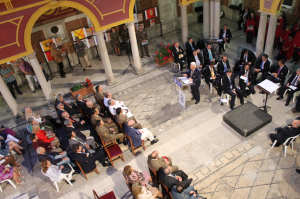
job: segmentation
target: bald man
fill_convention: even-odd
[[[192,82],[194,83],[191,85],[191,89],[193,98],[191,98],[196,100],[196,102],[195,104],[198,104],[200,101],[200,93],[199,89],[201,82],[201,73],[198,67],[195,67],[198,65],[194,62],[191,62],[190,67],[185,74],[182,74],[186,77]]]
[[[285,126],[287,127],[281,128],[282,127],[278,128],[277,129],[275,134],[270,134],[269,136],[272,142],[273,144],[275,140],[277,140],[276,145],[275,143],[274,147],[278,147],[285,142],[288,138],[296,136],[300,134],[300,120],[294,120],[292,123],[292,124]],[[271,145],[272,147],[272,144]]]

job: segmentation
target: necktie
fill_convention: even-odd
[[[230,85],[230,89],[232,89],[232,87],[230,77],[227,76],[229,80]]]
[[[245,77],[247,77],[246,82],[247,85],[249,81],[248,80],[248,71],[246,71],[247,76]]]
[[[245,55],[244,62],[247,62],[247,55]]]
[[[213,60],[211,52],[211,50],[208,50],[209,54],[209,59],[212,60]]]
[[[281,66],[278,71],[278,75],[279,74],[282,68]]]
[[[194,70],[192,70],[191,73],[191,78],[194,72]]]
[[[184,56],[181,54],[179,54],[179,58],[182,58]],[[180,49],[176,48],[178,52],[180,51],[178,50]]]
[[[62,102],[68,106],[70,105],[62,100]]]
[[[194,49],[191,43],[190,44],[193,51],[194,51]]]
[[[227,66],[225,62],[223,62],[224,67],[224,71],[226,74],[227,70]]]
[[[264,60],[261,65],[261,71],[264,67],[263,68],[264,65]]]
[[[76,123],[75,121],[70,118],[68,118],[71,122]]]
[[[198,66],[200,66],[201,65],[199,60],[197,55],[196,57],[195,55],[195,59]]]
[[[299,76],[297,75],[294,79],[292,83],[290,83],[294,86],[296,86],[296,84],[298,80]]]
[[[212,69],[211,67],[211,77],[214,77],[213,67]]]

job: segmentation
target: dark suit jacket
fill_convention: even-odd
[[[254,71],[251,69],[249,69],[248,78],[248,82],[251,82],[251,84],[254,84],[255,79],[254,78]],[[245,69],[242,69],[241,72],[241,76],[244,76],[245,74]],[[240,79],[239,83],[241,86],[242,83],[246,83],[244,80]]]
[[[204,64],[207,65],[211,64],[210,63],[209,55],[208,50],[206,47],[203,51],[204,60]],[[211,53],[214,60],[215,58],[215,54],[213,49],[211,47]]]
[[[125,123],[124,126],[124,130],[129,137],[131,138],[133,146],[136,147],[138,147],[142,145],[141,135],[142,135],[138,130],[134,128],[128,127],[127,123]],[[130,145],[129,139],[128,141],[128,145]]]
[[[269,72],[270,68],[270,64],[269,60],[266,60],[264,64],[264,68],[260,71],[263,73]],[[255,69],[261,69],[262,60],[260,58],[260,60],[256,62]]]
[[[256,59],[256,57],[254,53],[250,50],[247,50],[248,52],[247,61],[247,62],[251,62],[250,68],[251,67],[253,67],[255,63]],[[240,66],[242,63],[243,61],[244,63],[244,52],[247,51],[244,49],[241,54],[239,62],[240,62]]]
[[[88,107],[87,106],[84,110],[85,114],[86,113],[90,118],[92,113],[92,108]]]
[[[53,159],[49,156],[47,155],[51,155],[54,156],[59,155],[59,152],[45,152],[45,154],[38,154],[38,159],[40,163],[43,159],[46,159],[52,163],[50,164],[57,165],[57,163],[61,162],[62,160],[62,158],[57,159]]]
[[[230,43],[230,38],[231,40],[232,36],[230,29],[227,29],[226,31],[226,35],[225,36],[227,40],[228,43]],[[219,39],[223,39],[223,33],[224,29],[222,29],[220,30]]]
[[[200,65],[204,66],[204,63],[202,55],[199,53],[197,53],[197,56],[200,62]],[[196,60],[194,55],[192,53],[192,55],[188,57],[189,64],[189,66],[191,62],[195,62],[196,64]]]
[[[283,85],[285,81],[286,76],[288,72],[288,68],[284,65],[277,77],[280,79],[280,84]],[[274,73],[278,73],[278,71],[280,67],[278,64],[275,68],[276,69],[272,72]]]
[[[191,57],[189,56],[193,55],[193,51],[191,46],[188,40],[185,45],[186,45],[186,51],[187,57]],[[199,49],[198,48],[194,41],[193,40],[192,45],[194,49],[195,50]]]
[[[201,82],[201,74],[200,70],[196,67],[192,76],[191,75],[192,70],[190,69],[188,69],[186,73],[188,77],[189,78],[191,78],[192,79],[194,84],[198,87],[200,86]]]
[[[181,47],[180,45],[179,48],[178,46],[179,52],[177,51],[175,47],[173,47],[172,52],[174,56],[174,60],[176,64],[177,63],[179,62],[179,55],[182,54],[184,57],[184,52],[185,52]],[[180,52],[180,49],[181,51],[183,52]]]
[[[69,107],[68,105],[72,106],[71,107],[73,106],[69,104],[67,105],[65,101],[65,103],[57,99],[56,99],[55,103],[55,107],[60,103],[62,103],[64,106],[64,110],[70,114],[71,115],[73,115],[77,113],[77,109],[73,108],[75,109]]]
[[[66,127],[67,132],[68,131],[72,131],[75,132],[76,136],[77,136],[83,140],[86,141],[87,138],[86,137],[79,129],[76,129],[72,127]]]
[[[57,110],[57,114],[60,119],[63,119],[62,114],[62,113],[66,111],[61,110]]]
[[[300,129],[298,128],[291,127],[290,129],[288,126],[277,130],[277,135],[278,133],[279,139],[277,141],[280,143],[284,143],[288,138],[296,136],[300,134]]]
[[[224,65],[222,61],[219,61],[217,65],[217,73],[223,76],[227,74],[224,72]],[[228,60],[226,60],[226,63],[227,69],[230,69],[230,65]]]
[[[240,18],[241,21],[243,18],[243,16],[245,12],[245,10],[240,10],[239,14],[241,15]],[[249,9],[248,12],[246,16],[246,19],[248,19],[248,16],[250,12],[249,13]]]
[[[86,129],[85,125],[80,123],[81,122],[75,122],[77,121],[73,122],[75,120],[72,119],[71,121],[70,118],[68,118],[64,119],[66,118],[63,118],[63,123],[65,120],[68,119],[72,122],[72,125],[76,128],[74,129],[82,130],[86,130]]]
[[[79,109],[80,108],[83,112],[85,110],[86,106],[87,105],[83,102],[76,100],[76,103]]]
[[[296,72],[293,72],[289,79],[288,79],[287,83],[291,84],[294,79],[296,76]],[[300,85],[299,82],[298,84],[296,84],[299,89]]]
[[[235,78],[233,74],[232,75],[230,79],[231,80],[229,83],[229,79],[227,75],[225,75],[222,79],[222,89],[226,94],[226,91],[232,91],[230,90],[235,89],[236,87],[235,80],[234,80]],[[230,83],[231,81],[232,89],[230,87]]]
[[[84,172],[87,173],[88,173],[94,170],[96,167],[95,160],[94,162],[90,155],[89,154],[89,158],[88,156],[87,158],[85,153],[74,153],[74,157],[80,165]]]
[[[203,71],[203,76],[204,76],[206,80],[210,80],[211,76],[211,71],[209,70],[211,70],[209,66],[206,66]],[[217,76],[217,73],[214,66],[213,69],[215,76]]]

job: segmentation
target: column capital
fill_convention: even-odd
[[[30,59],[32,59],[36,58],[36,57],[35,53],[33,53],[26,56]]]
[[[130,26],[134,26],[134,21],[131,21],[127,23],[129,27]]]
[[[106,30],[102,31],[99,31],[94,34],[97,36],[103,36],[103,34],[105,31]]]
[[[277,13],[279,14],[267,14],[270,15],[270,18],[274,18],[275,19],[276,18],[277,20],[277,17],[282,13]]]
[[[186,7],[190,4],[184,5],[178,4],[178,6],[180,6],[182,8]]]

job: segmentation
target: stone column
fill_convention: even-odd
[[[98,32],[97,31],[96,35],[98,43],[98,46],[101,57],[105,71],[106,76],[107,80],[107,84],[110,85],[115,84],[117,82],[113,75],[113,74],[110,61],[109,58],[106,46],[104,39],[104,36],[102,31]]]
[[[220,0],[215,0],[214,3],[214,16],[213,14],[214,18],[214,34],[215,38],[218,38],[219,37],[220,27]]]
[[[214,13],[215,15],[214,10],[214,0],[210,0],[210,12],[209,16],[210,20],[210,32],[209,36],[213,38],[214,38]]]
[[[11,110],[15,118],[16,117],[22,117],[23,115],[18,106],[18,105],[10,92],[7,86],[6,85],[5,81],[0,76],[0,91],[4,99]]]
[[[187,41],[188,37],[188,27],[187,12],[187,6],[189,5],[179,5],[181,8],[181,21],[182,37],[182,41],[184,45]]]
[[[47,100],[49,105],[51,104],[53,100],[53,96],[51,88],[44,75],[40,65],[34,53],[30,54],[27,57],[29,60],[37,78],[45,96]]]
[[[203,0],[203,29],[202,27],[203,31],[203,38],[208,38],[210,34],[209,35],[210,31],[210,20],[208,19],[210,19],[209,15],[210,17],[209,6],[209,0]]]
[[[140,58],[139,53],[137,42],[136,34],[134,26],[134,22],[129,22],[128,25],[128,29],[130,40],[132,53],[134,64],[135,69],[138,74],[142,73],[143,71],[141,67],[141,62]]]
[[[262,48],[264,48],[265,36],[266,29],[267,17],[267,13],[260,11],[259,10],[260,14],[260,18],[257,37],[256,49],[256,53],[258,57],[261,53],[263,53],[264,49]]]
[[[265,53],[268,54],[269,58],[272,59],[272,55],[274,42],[276,29],[277,23],[277,17],[279,16],[270,14],[270,20],[268,30],[266,42],[265,49]]]

